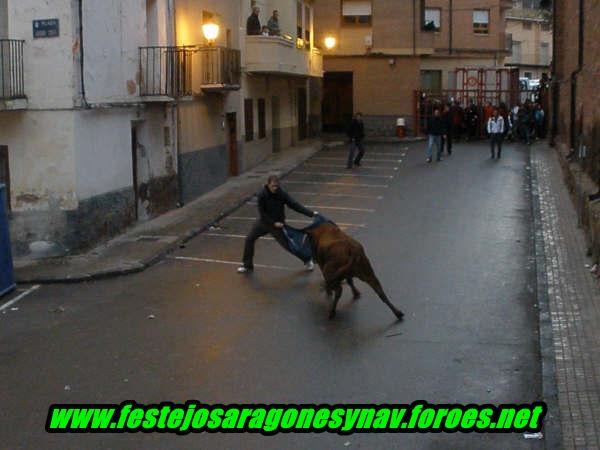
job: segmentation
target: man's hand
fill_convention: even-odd
[[[279,229],[283,228],[284,224],[281,222],[275,222],[274,225],[277,228],[281,228]]]

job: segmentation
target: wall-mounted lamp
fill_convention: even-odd
[[[336,38],[332,36],[327,36],[326,38],[325,36],[324,42],[326,49],[330,50],[334,48],[336,46],[337,42]]]
[[[210,46],[214,43],[217,38],[219,34],[219,25],[218,25],[214,23],[206,23],[202,25],[202,28],[203,34]]]

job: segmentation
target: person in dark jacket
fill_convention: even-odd
[[[347,164],[347,168],[350,169],[354,166],[360,166],[360,164],[365,152],[363,144],[363,140],[365,135],[364,130],[364,124],[362,120],[362,115],[359,111],[350,123],[347,134],[350,140]],[[354,153],[358,147],[358,154],[354,158]]]
[[[443,109],[442,118],[446,132],[445,136],[442,136],[441,147],[442,148],[441,153],[443,154],[445,148],[448,156],[452,154],[453,141],[454,131],[454,120],[452,110],[450,105],[444,105]]]
[[[252,14],[248,17],[247,22],[247,35],[260,35],[262,30],[259,18],[260,9],[256,5],[253,9]]]
[[[283,232],[285,220],[285,205],[296,211],[309,217],[317,216],[318,213],[307,209],[296,201],[281,188],[279,184],[279,179],[276,175],[271,175],[263,189],[257,193],[259,217],[253,226],[245,241],[243,260],[243,266],[238,268],[238,273],[249,273],[253,271],[253,267],[254,248],[256,240],[267,234],[271,234],[279,244],[289,251],[289,244]],[[304,261],[306,269],[310,271],[313,270],[314,266],[312,259]]]
[[[427,150],[427,162],[432,163],[432,155],[433,145],[435,145],[437,152],[437,161],[442,161],[442,137],[447,138],[447,133],[446,126],[444,121],[440,114],[440,110],[437,106],[433,112],[433,116],[428,119],[427,126],[428,141]]]

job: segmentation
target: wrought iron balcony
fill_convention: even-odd
[[[177,98],[194,95],[203,92],[215,92],[239,89],[240,57],[239,50],[220,47],[178,46],[179,47],[155,46],[140,48],[140,95],[151,101],[171,101]]]
[[[184,96],[192,95],[192,59],[196,47],[182,46],[151,46],[139,48],[140,72],[140,96],[151,97],[159,101],[172,99]]]
[[[24,88],[24,78],[23,53],[24,41],[20,40],[4,39],[0,39],[0,101],[7,101],[21,99],[26,99]]]
[[[240,70],[240,51],[235,49],[209,46],[198,48],[198,52],[201,74],[199,82],[199,86],[202,91],[209,92],[236,90],[240,90],[240,82],[239,78]]]

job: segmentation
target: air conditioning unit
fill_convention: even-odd
[[[372,33],[364,37],[364,43],[366,47],[372,47],[373,45]]]

